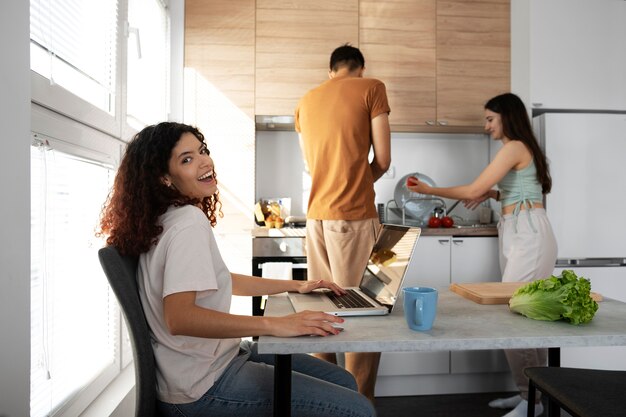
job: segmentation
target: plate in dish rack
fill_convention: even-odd
[[[424,174],[417,172],[404,175],[395,186],[394,195],[394,201],[399,209],[405,208],[405,212],[407,217],[419,220],[426,224],[434,209],[439,205],[434,201],[430,201],[412,200],[418,198],[428,198],[433,197],[419,193],[415,193],[407,188],[407,179],[412,176],[432,187],[436,186],[435,182],[431,178]]]

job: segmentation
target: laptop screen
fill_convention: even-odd
[[[392,307],[395,303],[400,291],[403,279],[407,269],[419,236],[421,232],[421,228],[384,224],[372,251],[360,285],[362,291],[382,305]]]

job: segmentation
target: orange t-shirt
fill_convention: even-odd
[[[303,136],[304,152],[312,179],[307,218],[322,220],[359,220],[377,217],[375,202],[374,182],[368,159],[371,143],[371,120],[380,114],[390,112],[385,86],[381,81],[375,79],[345,76],[330,79],[307,93],[300,101],[295,112],[295,128]]]

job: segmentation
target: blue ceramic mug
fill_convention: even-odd
[[[431,329],[435,319],[437,307],[438,293],[435,288],[427,287],[409,287],[403,288],[404,298],[404,313],[407,324],[412,330],[425,331]]]

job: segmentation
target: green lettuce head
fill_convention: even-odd
[[[552,276],[548,278],[531,282],[517,289],[509,301],[510,310],[536,320],[554,321],[562,319],[574,325],[590,322],[598,308],[598,304],[592,299],[590,294],[591,286],[590,281],[582,277],[578,278],[572,270],[564,270],[560,276]]]

